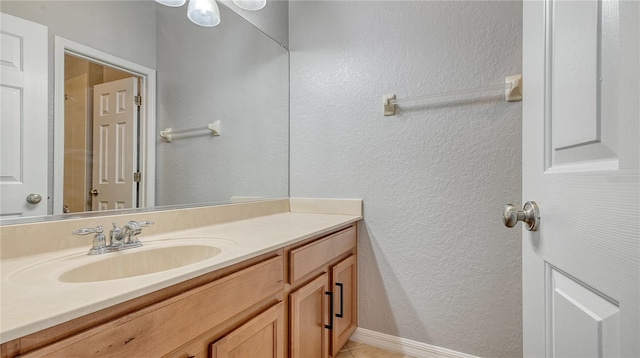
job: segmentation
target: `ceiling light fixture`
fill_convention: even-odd
[[[212,27],[218,25],[220,22],[220,12],[215,0],[191,0],[188,7],[187,14],[188,18],[193,22],[198,25],[206,27]]]
[[[210,27],[217,26],[221,21],[219,8],[215,0],[190,0],[187,11],[187,17],[195,24],[205,27]],[[266,0],[232,0],[239,7],[245,10],[256,11],[264,8],[266,4]],[[179,7],[185,4],[188,0],[154,0],[157,2],[164,5],[172,7]]]

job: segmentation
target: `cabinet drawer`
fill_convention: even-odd
[[[213,328],[280,290],[283,288],[283,260],[281,255],[235,273],[123,317],[96,327],[33,352],[24,356],[32,357],[49,356],[132,356],[159,357],[168,353],[192,339]]]
[[[318,268],[326,264],[340,255],[356,247],[357,238],[356,237],[356,230],[354,226],[309,244],[290,251],[289,256],[290,261],[289,282],[292,283],[308,274]]]

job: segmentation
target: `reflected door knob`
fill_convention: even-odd
[[[539,209],[537,205],[534,201],[529,201],[524,204],[523,210],[518,210],[514,205],[510,204],[505,205],[503,213],[503,222],[505,226],[510,228],[515,226],[519,220],[520,221],[524,222],[527,230],[532,231],[537,231],[539,225],[540,219]]]
[[[40,203],[42,199],[41,195],[34,193],[32,193],[27,196],[26,201],[31,204],[36,204]]]
[[[97,196],[99,195],[99,191],[96,189],[94,189],[90,191],[90,194],[93,196]]]

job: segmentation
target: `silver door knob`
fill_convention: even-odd
[[[532,231],[537,231],[539,225],[540,219],[539,209],[537,205],[534,201],[529,201],[524,204],[523,210],[518,210],[514,205],[510,204],[505,205],[503,213],[503,222],[505,226],[510,228],[515,226],[519,220],[520,221],[524,222],[527,230]]]
[[[26,201],[31,204],[36,204],[40,203],[42,199],[41,195],[34,193],[32,193],[27,196]]]
[[[92,196],[97,196],[99,195],[99,191],[96,189],[94,189],[89,192]]]

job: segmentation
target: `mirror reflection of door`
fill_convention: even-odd
[[[139,110],[134,98],[138,95],[139,79],[126,72],[70,55],[65,55],[65,140],[63,201],[65,213],[118,209],[137,207],[137,184],[134,180],[134,173],[138,171],[137,150],[137,134]]]
[[[0,219],[8,219],[32,216],[47,215],[47,151],[48,143],[46,119],[47,113],[47,27],[6,14],[0,13],[0,140]]]

